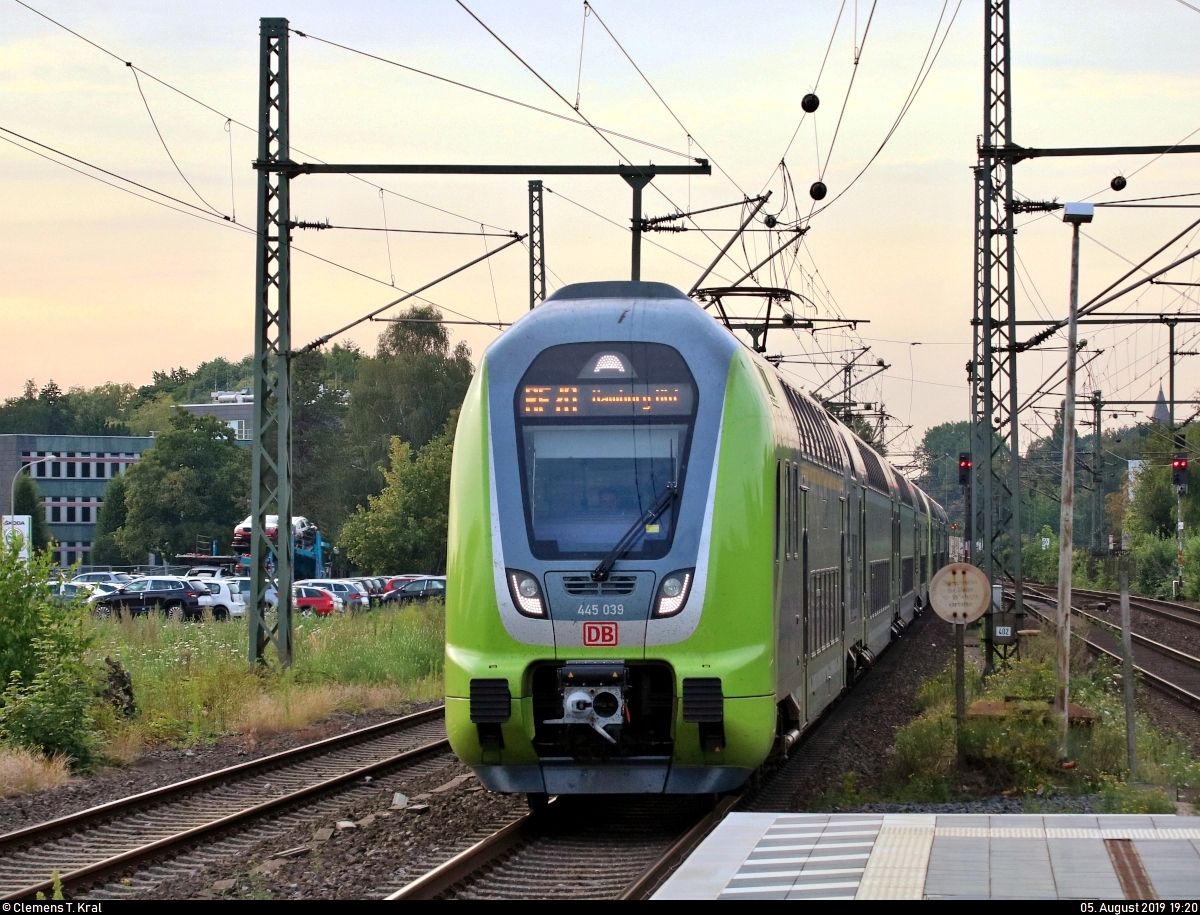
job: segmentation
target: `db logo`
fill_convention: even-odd
[[[583,645],[588,646],[618,646],[618,624],[611,622],[586,622],[583,627]]]

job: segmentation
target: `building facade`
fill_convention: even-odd
[[[253,434],[254,405],[252,392],[248,390],[240,391],[220,391],[211,393],[211,401],[207,403],[178,405],[174,410],[184,410],[199,416],[208,415],[213,416],[230,427],[234,433],[238,444],[243,447],[249,447]]]
[[[21,468],[28,467],[43,496],[43,506],[51,534],[58,543],[55,561],[64,568],[78,562],[88,565],[104,488],[112,477],[125,472],[154,442],[153,437],[9,434],[0,436],[0,481],[3,491],[0,497],[6,514],[12,513],[10,501],[13,481]]]

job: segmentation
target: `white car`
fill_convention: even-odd
[[[244,608],[248,603],[250,598],[251,586],[251,581],[249,577],[237,577],[225,579],[232,589],[241,595]],[[268,589],[266,596],[267,604],[271,607],[276,607],[278,602],[278,593],[276,587],[272,586]]]
[[[244,615],[246,610],[244,598],[239,589],[235,590],[236,585],[228,580],[216,578],[205,578],[198,580],[205,585],[212,596],[211,608],[214,618],[221,619],[228,617],[240,617]]]
[[[348,580],[328,579],[309,579],[296,583],[301,585],[318,587],[333,593],[344,601],[347,608],[361,607],[370,608],[370,598],[365,588],[357,582]]]
[[[81,574],[74,577],[72,581],[78,583],[87,583],[110,582],[116,584],[121,584],[132,580],[132,576],[125,573],[100,571]]]

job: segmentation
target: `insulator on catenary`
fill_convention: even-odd
[[[818,109],[820,102],[818,96],[813,93],[807,93],[802,100],[802,109],[808,113],[813,113]]]
[[[809,192],[812,199],[818,201],[823,200],[827,193],[827,187],[822,181],[816,181],[811,186]]]

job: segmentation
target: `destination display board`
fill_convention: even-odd
[[[621,383],[598,383],[527,385],[523,386],[520,401],[521,414],[525,416],[577,416],[581,417],[647,415],[687,416],[693,411],[694,391],[692,385],[681,383],[654,384],[649,383],[625,382]]]

